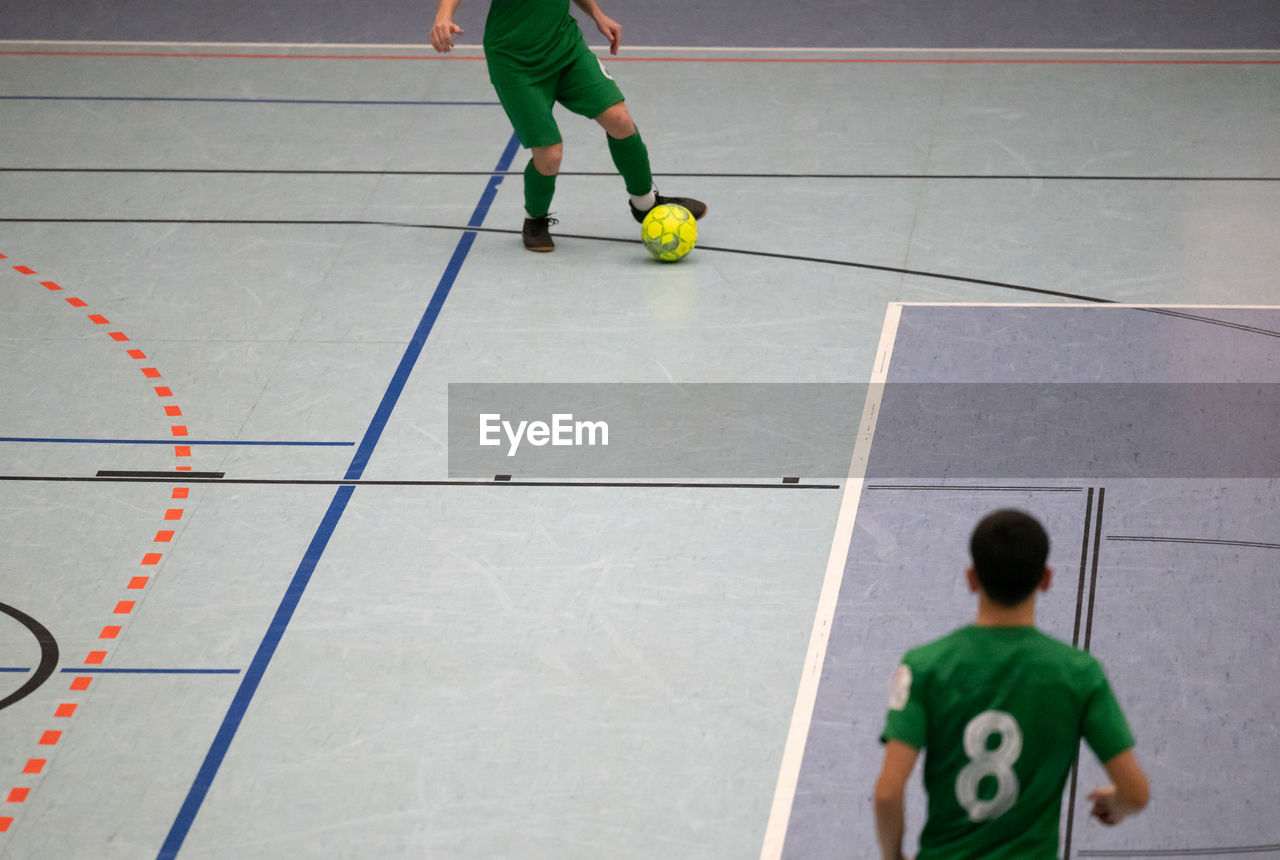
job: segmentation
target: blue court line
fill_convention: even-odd
[[[333,535],[355,488],[347,484],[337,490],[308,547],[246,672],[207,754],[157,856],[157,860],[167,860],[176,856],[189,832],[261,681],[329,541]],[[477,232],[469,231],[463,233],[378,406],[346,474],[346,481],[360,478],[403,390],[476,237]],[[512,135],[468,223],[469,227],[480,228],[519,147],[518,139]]]
[[[350,447],[356,443],[350,442],[318,441],[221,440],[196,440],[183,437],[174,437],[166,439],[125,439],[91,438],[39,437],[0,437],[0,443],[110,444],[133,445],[172,445],[177,444],[195,446],[282,446],[305,447]]]
[[[259,439],[189,439],[185,436],[175,436],[169,439],[79,439],[57,438],[53,436],[0,436],[0,442],[20,442],[95,445],[282,445],[282,447],[307,448],[351,448],[354,442],[271,442]]]
[[[411,100],[344,100],[310,99],[203,97],[81,96],[44,96],[0,95],[0,100],[47,101],[147,102],[224,103],[253,104],[305,104],[328,105],[409,106],[500,106],[498,101],[460,101],[438,100],[415,101]]]

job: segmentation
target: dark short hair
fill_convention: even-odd
[[[1036,519],[1020,510],[1003,509],[988,514],[975,527],[970,540],[970,551],[977,578],[986,594],[996,603],[1006,606],[1015,606],[1032,594],[1042,578],[1049,549],[1048,535]]]

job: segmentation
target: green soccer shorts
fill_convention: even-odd
[[[521,144],[528,149],[562,143],[562,136],[552,113],[553,105],[558,102],[575,114],[594,119],[610,107],[624,100],[621,90],[584,42],[569,61],[559,72],[533,84],[506,86],[494,80],[495,90]]]

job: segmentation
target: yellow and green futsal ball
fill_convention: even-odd
[[[683,206],[672,204],[660,204],[649,211],[642,224],[642,239],[646,248],[656,259],[666,262],[674,262],[683,258],[694,248],[698,234],[696,221],[690,211]]]

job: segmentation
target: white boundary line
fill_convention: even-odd
[[[769,47],[637,45],[625,45],[624,50],[735,53],[767,52],[772,53],[886,54],[1089,54],[1118,56],[1132,54],[1181,55],[1280,55],[1280,49],[1235,49],[1047,48],[921,48],[899,47]],[[428,43],[343,43],[330,42],[310,43],[268,42],[59,40],[58,40],[0,40],[0,45],[100,46],[111,47],[142,46],[160,48],[184,48],[199,47],[222,48],[251,48],[434,51]],[[454,50],[480,50],[482,46],[458,44]],[[604,46],[594,46],[594,50],[604,50]]]
[[[848,554],[881,399],[900,319],[902,304],[894,302],[887,306],[879,345],[844,491],[801,679],[763,842],[761,860],[780,860],[790,818],[836,607]]]

